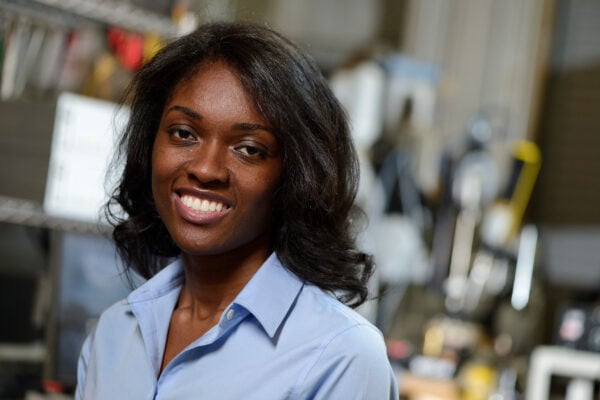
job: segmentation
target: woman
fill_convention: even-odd
[[[366,283],[373,267],[369,258],[354,247],[350,216],[357,185],[357,164],[344,115],[315,64],[288,41],[271,30],[251,25],[211,24],[167,46],[141,70],[132,83],[130,93],[131,117],[121,144],[127,160],[114,198],[128,215],[115,221],[114,238],[126,264],[149,281],[103,313],[93,334],[86,340],[80,356],[76,399],[398,399],[396,384],[379,331],[346,305],[357,306],[367,298]]]

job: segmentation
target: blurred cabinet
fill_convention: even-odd
[[[587,228],[600,226],[600,130],[600,38],[600,2],[593,0],[562,0],[558,2],[558,14],[555,39],[552,51],[552,62],[549,73],[540,129],[541,148],[546,162],[541,173],[534,217],[543,223],[570,228],[577,226]],[[596,262],[593,268],[600,268],[600,263]]]
[[[402,49],[409,55],[441,66],[442,83],[436,121],[443,137],[458,139],[462,138],[465,123],[471,115],[484,109],[492,109],[502,111],[506,118],[506,134],[508,141],[534,138],[544,79],[544,73],[548,65],[550,44],[552,39],[554,0],[408,0],[405,16],[406,25],[402,41]]]

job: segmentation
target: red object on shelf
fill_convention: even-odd
[[[107,34],[109,46],[114,52],[117,58],[124,68],[130,71],[136,71],[142,66],[143,60],[144,37],[141,34],[129,32],[121,28],[115,27],[110,27]]]
[[[52,380],[45,380],[42,382],[42,386],[46,394],[47,393],[64,393],[64,387],[62,383],[58,381]]]

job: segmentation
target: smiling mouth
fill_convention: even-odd
[[[222,203],[217,201],[213,201],[205,199],[199,199],[199,198],[187,195],[183,195],[181,198],[183,204],[187,207],[196,212],[219,212],[230,207]]]

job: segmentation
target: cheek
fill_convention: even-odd
[[[151,173],[152,193],[156,204],[160,204],[161,197],[166,195],[163,191],[165,182],[167,182],[175,167],[173,163],[174,159],[164,151],[159,149],[155,149],[152,154]]]
[[[163,168],[162,164],[158,161],[156,156],[156,152],[153,152],[153,154],[151,166],[151,177],[152,189],[153,195],[156,195],[156,191],[158,183],[161,179],[160,178],[162,174]]]
[[[246,207],[252,209],[256,212],[266,208],[271,202],[274,196],[274,193],[279,183],[279,178],[270,173],[268,167],[262,170],[258,169],[249,169],[245,167],[237,167],[231,169],[231,186],[237,190],[240,199],[245,199]]]
[[[153,179],[159,179],[164,178],[170,175],[175,169],[178,162],[177,154],[174,154],[168,150],[170,149],[163,147],[158,139],[154,146],[152,154],[152,163],[151,167]]]
[[[257,178],[249,182],[248,189],[254,193],[254,198],[256,202],[255,207],[260,210],[261,210],[263,215],[265,214],[269,215],[273,212],[274,202],[276,197],[276,193],[280,184],[280,176],[264,176],[262,177],[255,177]]]

